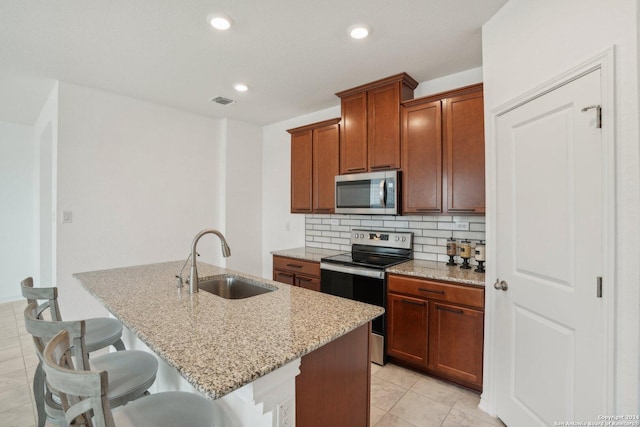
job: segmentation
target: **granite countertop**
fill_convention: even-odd
[[[392,273],[429,279],[439,280],[469,285],[480,286],[485,287],[485,274],[481,273],[477,273],[473,271],[474,267],[471,269],[461,269],[460,265],[452,266],[447,266],[445,262],[441,262],[418,260],[414,260],[393,266],[387,269],[387,273]]]
[[[227,300],[204,291],[192,295],[188,294],[188,284],[178,290],[175,276],[185,262],[181,260],[172,262],[73,274],[75,278],[117,318],[163,359],[178,370],[185,379],[206,396],[217,399],[357,328],[382,314],[383,308],[279,283],[234,271],[198,262],[198,270],[201,277],[222,274],[234,274],[260,283],[267,287],[276,286],[276,291],[240,300]]]
[[[466,270],[461,269],[459,265],[453,266],[448,266],[443,262],[416,260],[413,260],[391,267],[386,270],[389,273],[393,273],[424,278],[485,287],[485,274],[474,272],[475,266],[472,269]],[[307,260],[309,261],[320,262],[321,258],[346,252],[333,250],[307,247],[300,247],[291,249],[273,251],[272,254],[282,256]]]
[[[271,254],[274,255],[286,257],[295,258],[316,262],[320,262],[321,258],[347,252],[349,251],[345,251],[326,249],[307,247],[301,247],[297,248],[272,251]]]

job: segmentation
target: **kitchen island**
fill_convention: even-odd
[[[200,393],[214,400],[224,425],[293,425],[293,410],[299,422],[305,415],[326,423],[327,412],[345,417],[345,411],[359,412],[366,411],[365,419],[354,424],[347,419],[345,426],[368,422],[369,366],[368,342],[369,322],[384,312],[382,308],[278,283],[199,262],[199,277],[232,273],[275,291],[240,300],[225,299],[204,291],[190,295],[187,286],[176,288],[176,276],[185,261],[171,262],[75,274],[80,283],[109,310],[142,343],[166,362],[165,377],[176,373]],[[341,393],[338,388],[359,383],[357,405],[340,403],[354,393]],[[183,388],[177,379],[163,380],[160,390]],[[315,396],[314,408],[309,407],[309,396]],[[327,402],[316,401],[326,393]],[[304,425],[313,425],[305,420]]]

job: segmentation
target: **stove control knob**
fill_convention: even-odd
[[[400,239],[399,235],[398,237],[397,235],[395,238],[395,241],[399,241]]]
[[[360,234],[360,238],[362,239],[366,236],[364,234]]]
[[[405,242],[406,241],[406,237],[402,237],[402,242]]]

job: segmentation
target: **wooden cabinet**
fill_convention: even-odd
[[[473,92],[447,98],[444,102],[444,153],[446,176],[447,202],[447,213],[485,213],[485,188],[484,123],[483,90],[480,84]]]
[[[273,280],[287,284],[317,291],[320,291],[320,263],[292,258],[273,255]]]
[[[335,202],[335,192],[334,177],[339,174],[339,118],[337,118],[288,130],[291,135],[291,213],[333,213]]]
[[[402,106],[402,135],[401,140],[403,185],[402,190],[402,214],[442,213],[442,104],[440,100],[434,100],[413,102]]]
[[[417,85],[416,81],[404,72],[393,76],[351,89],[337,93],[341,100],[341,108],[342,122],[340,142],[340,174],[344,174],[391,169],[399,169],[401,165],[400,148],[400,102],[413,98],[413,91]]]
[[[389,293],[387,301],[388,336],[387,345],[387,354],[391,356],[410,361],[417,365],[427,367],[428,319],[428,301]]]
[[[475,287],[391,274],[388,277],[387,354],[396,360],[435,375],[477,390],[482,390],[482,373],[484,314],[484,288]]]
[[[484,122],[483,93],[482,83],[431,96],[404,102],[402,106],[402,132],[401,136],[403,187],[403,214],[447,213],[454,214],[483,214],[485,210]]]

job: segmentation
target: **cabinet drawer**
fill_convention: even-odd
[[[311,276],[320,277],[320,264],[317,262],[306,261],[294,258],[291,258],[275,256],[273,258],[273,268],[279,270],[284,270],[298,274],[299,273]]]
[[[484,306],[484,289],[432,281],[429,280],[389,274],[388,279],[388,291],[405,294],[418,297],[444,301],[482,309]]]
[[[315,277],[309,277],[301,275],[296,275],[294,285],[307,289],[308,289],[320,292],[320,279]]]

